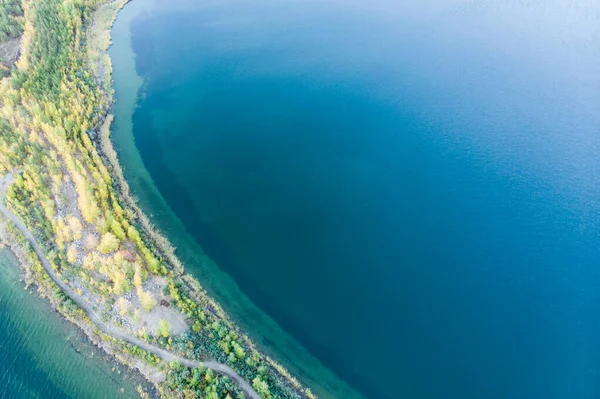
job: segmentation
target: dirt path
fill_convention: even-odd
[[[6,217],[13,222],[29,242],[40,260],[42,265],[52,280],[80,307],[81,307],[96,326],[102,331],[107,334],[124,341],[137,346],[157,356],[166,361],[176,361],[187,367],[193,368],[204,367],[226,376],[238,384],[247,396],[252,399],[260,399],[260,397],[251,386],[243,378],[227,365],[213,361],[202,362],[186,359],[134,337],[103,322],[97,313],[75,293],[75,291],[62,280],[59,277],[46,258],[36,239],[26,227],[11,211],[7,209],[3,202],[4,192],[12,180],[12,175],[8,174],[0,179],[0,211]]]

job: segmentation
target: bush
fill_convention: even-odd
[[[170,326],[167,320],[160,320],[158,324],[158,332],[157,330],[158,335],[162,336],[166,338],[170,336]]]

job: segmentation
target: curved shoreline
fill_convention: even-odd
[[[190,360],[171,353],[116,329],[103,322],[96,312],[76,294],[74,290],[61,280],[52,267],[46,258],[36,239],[21,221],[0,201],[0,212],[15,225],[18,229],[25,237],[32,247],[39,259],[43,267],[50,277],[61,289],[66,294],[81,308],[95,325],[103,332],[111,336],[137,346],[155,355],[168,362],[175,361],[187,367],[193,368],[204,367],[226,376],[235,381],[248,396],[253,399],[260,399],[260,397],[248,383],[231,368],[223,364],[213,361],[202,362]],[[10,174],[0,179],[0,195],[3,195],[7,185],[11,183],[12,177]]]
[[[21,104],[7,101],[0,138],[0,142],[7,151],[0,164],[0,198],[10,182],[12,172],[20,171],[15,181],[16,190],[6,192],[7,203],[0,204],[0,213],[12,222],[11,233],[18,250],[27,249],[27,260],[35,265],[37,281],[50,288],[49,297],[56,300],[61,289],[80,309],[75,317],[67,311],[60,313],[96,340],[98,345],[122,362],[138,369],[161,392],[195,387],[190,381],[178,381],[173,387],[162,383],[167,375],[164,368],[151,370],[160,358],[190,367],[203,366],[229,378],[251,398],[270,397],[272,388],[278,397],[317,398],[310,389],[299,382],[295,375],[316,385],[321,383],[321,365],[307,352],[298,353],[305,369],[293,368],[294,376],[255,343],[245,332],[222,308],[220,302],[237,309],[240,305],[236,297],[212,298],[192,275],[186,274],[173,246],[152,224],[131,195],[109,138],[114,104],[111,60],[107,51],[111,43],[111,28],[120,9],[129,0],[109,0],[102,2],[84,19],[85,33],[74,15],[60,13],[57,6],[61,0],[41,0],[34,8],[27,2],[21,60],[14,75],[19,83],[14,87],[7,84],[7,91],[29,101]],[[115,316],[118,312],[113,302],[104,301],[118,299],[116,272],[108,269],[101,271],[99,287],[85,288],[89,280],[95,283],[96,275],[83,265],[81,255],[99,256],[112,269],[116,264],[119,247],[137,256],[141,273],[147,273],[138,284],[132,276],[125,276],[142,292],[134,294],[137,301],[144,294],[152,300],[152,294],[143,290],[142,285],[147,277],[167,276],[184,291],[165,294],[194,325],[194,339],[211,344],[203,357],[215,360],[202,362],[184,358],[136,338],[133,331],[123,333],[120,320],[115,320],[117,329],[101,318],[86,295],[93,291],[97,301]],[[31,54],[30,48],[34,45],[49,48],[57,44],[48,42],[50,28],[58,29],[69,24],[78,27],[76,38],[85,38],[78,42],[66,33],[60,38],[67,44],[78,44],[65,49],[69,56],[57,59],[70,73],[83,68],[90,75],[72,74],[61,75]],[[63,104],[59,109],[48,97],[48,88],[36,86],[38,76],[30,70],[48,78],[48,82],[63,81],[57,93],[71,103],[90,103],[88,107],[73,109]],[[129,348],[114,344],[109,336],[146,350],[153,362],[130,353]],[[326,397],[349,397],[337,383],[328,385]],[[112,237],[113,250],[100,250],[98,232],[103,239]],[[78,276],[68,282],[62,280],[60,270],[73,272]],[[20,104],[34,120],[23,119],[15,109]],[[274,323],[262,316],[250,319],[254,325]],[[59,252],[45,253],[40,243],[47,244]],[[27,157],[13,144],[23,145],[29,153]],[[285,362],[294,366],[297,356],[292,354]],[[141,361],[132,365],[126,354],[132,355]],[[236,351],[221,346],[220,337]],[[287,335],[276,344],[287,346]],[[76,62],[81,58],[87,61],[86,67]],[[95,76],[96,85],[86,80]],[[64,217],[69,217],[69,228],[64,223]],[[80,317],[86,313],[92,323]],[[212,382],[207,379],[209,387],[217,387]],[[79,84],[76,91],[69,85]],[[239,374],[226,364],[236,367]],[[27,89],[21,79],[26,79]],[[179,300],[185,294],[185,302]],[[86,241],[81,233],[83,227]]]
[[[135,68],[135,56],[129,44],[129,22],[138,15],[148,12],[150,0],[130,0],[119,12],[110,34],[118,38],[109,49],[113,70],[114,101],[110,110],[106,126],[102,128],[98,147],[108,160],[117,184],[119,196],[135,212],[146,232],[158,248],[180,273],[185,273],[184,279],[200,280],[201,288],[218,305],[219,316],[234,323],[240,332],[249,337],[260,352],[270,357],[269,362],[278,363],[299,379],[319,397],[341,397],[357,399],[365,397],[327,366],[258,306],[241,290],[235,280],[221,269],[204,251],[200,243],[188,234],[182,221],[172,210],[156,187],[137,150],[131,130],[131,115],[135,109],[138,90],[143,84]]]

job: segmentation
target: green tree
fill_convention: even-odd
[[[261,397],[261,398],[270,399],[271,397],[271,392],[270,392],[268,384],[259,377],[257,377],[253,379],[252,384],[253,387],[256,391]]]

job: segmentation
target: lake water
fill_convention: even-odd
[[[135,0],[125,8],[113,30],[116,98],[114,140],[131,187],[143,207],[176,246],[187,267],[261,345],[325,397],[424,398],[594,398],[600,396],[600,250],[597,244],[600,234],[600,4],[594,1],[466,1],[360,1]]]
[[[51,312],[47,301],[39,298],[35,292],[24,290],[24,283],[16,259],[7,249],[0,249],[0,315],[0,387],[0,398],[87,398],[102,399],[125,398],[137,398],[136,385],[147,386],[140,375],[132,374],[109,358],[100,350],[91,344],[83,334],[73,325],[62,319],[60,315]]]

